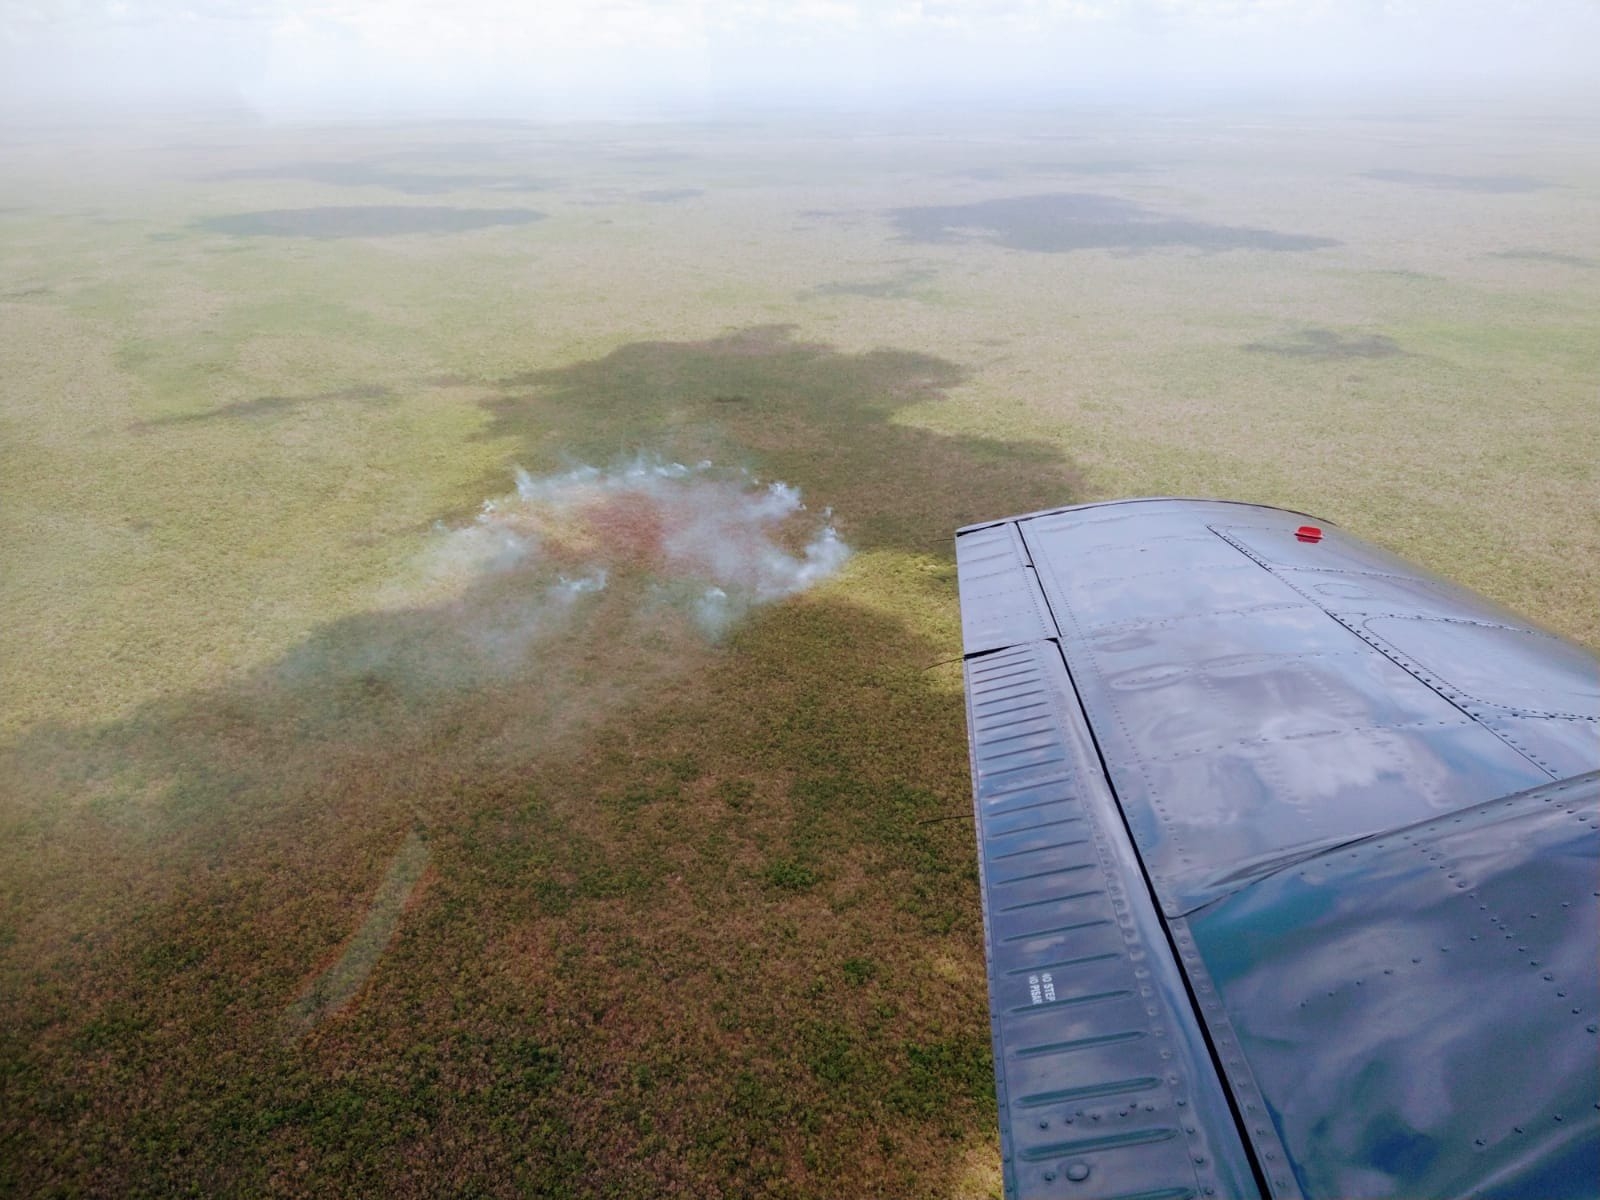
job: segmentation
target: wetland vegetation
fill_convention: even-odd
[[[268,210],[211,216],[194,221],[196,230],[247,237],[366,238],[425,233],[452,233],[504,225],[524,225],[543,218],[544,213],[518,208],[475,209],[447,206],[417,206],[330,205],[309,208]]]
[[[0,323],[0,1192],[46,1195],[992,1196],[1000,1193],[982,935],[971,825],[951,534],[962,523],[1071,502],[1145,494],[1219,495],[1315,512],[1587,643],[1600,646],[1600,271],[1600,124],[1484,112],[1117,115],[1104,110],[993,118],[631,126],[507,122],[2,131]]]

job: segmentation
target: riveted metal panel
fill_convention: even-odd
[[[1400,575],[1335,569],[1330,564],[1319,567],[1289,567],[1263,562],[1261,564],[1311,602],[1336,616],[1357,618],[1374,615],[1392,615],[1474,620],[1520,626],[1527,624],[1522,618],[1474,593],[1436,577],[1417,574]],[[1249,544],[1238,537],[1238,529],[1217,529],[1219,535],[1248,551]],[[1310,551],[1343,536],[1329,531],[1323,541],[1307,547]]]
[[[1179,923],[1186,968],[1211,1002],[1202,1004],[1208,1026],[1249,1075],[1231,1084],[1281,1136],[1292,1170],[1307,1194],[1321,1196],[1406,1196],[1591,1197],[1600,1186],[1600,1072],[1597,1068],[1600,920],[1600,774],[1591,774],[1492,802],[1303,860]]]
[[[1400,616],[1368,616],[1362,623],[1366,631],[1380,640],[1387,655],[1410,664],[1455,704],[1476,717],[1498,710],[1522,716],[1600,721],[1600,665],[1578,648],[1551,635],[1523,628],[1461,620],[1432,620]]]
[[[965,653],[971,654],[1044,638],[1054,638],[1058,634],[1015,525],[1009,523],[984,529],[957,539],[958,582]]]
[[[1587,651],[1462,588],[1421,571],[1361,541],[1336,533],[1316,542],[1303,542],[1278,524],[1214,526],[1213,531],[1344,627],[1444,698],[1552,778],[1559,779],[1600,767],[1600,665]]]
[[[1177,966],[1186,992],[1171,995],[1177,1020],[1200,1020],[1209,1062],[1196,1056],[1196,1072],[1226,1086],[1227,1115],[1250,1158],[1254,1182],[1274,1195],[1570,1194],[1600,1163],[1600,1100],[1572,1086],[1573,1061],[1595,1085],[1592,1018],[1582,1028],[1591,1039],[1586,1060],[1570,1044],[1577,1028],[1543,1014],[1525,1040],[1496,1040],[1496,1028],[1524,1028],[1534,1005],[1526,987],[1505,982],[1508,960],[1445,939],[1436,952],[1484,969],[1461,973],[1424,969],[1402,982],[1365,971],[1389,949],[1466,930],[1469,905],[1427,898],[1417,854],[1454,890],[1496,913],[1533,964],[1561,959],[1559,998],[1591,1016],[1600,988],[1572,963],[1593,967],[1595,781],[1582,804],[1558,802],[1568,826],[1529,813],[1572,785],[1548,782],[1595,767],[1600,669],[1582,649],[1326,524],[1302,532],[1300,514],[1217,501],[1132,501],[1041,512],[964,531],[997,541],[1014,526],[1031,572],[1016,570],[1047,604],[1056,641],[969,645],[969,704],[1008,1188],[1059,1181],[1064,1155],[1090,1144],[1065,1138],[1034,1144],[1032,1155],[1017,1150],[1024,1119],[1035,1108],[1093,1098],[1096,1088],[1142,1086],[1154,1073],[1119,1074],[1126,1048],[1149,1043],[1135,1027],[1063,1026],[1049,1041],[1013,1042],[1003,1022],[1063,1021],[1122,1001],[1101,892],[1072,882],[1093,876],[1084,838],[1068,833],[1108,812],[1130,836],[1099,858],[1121,895],[1161,901],[1164,966]],[[1511,1104],[1552,1123],[1490,1131],[1462,1143],[1469,1125],[1488,1129],[1491,1103],[1463,1105],[1441,1069],[1492,1097],[1496,1062],[1562,1057],[1553,1099],[1541,1098],[1537,1078],[1505,1072],[1522,1092]],[[1069,969],[1080,992],[1051,1008],[1042,983]],[[980,734],[997,714],[1019,721],[980,754]],[[1478,1026],[1441,1028],[1434,1014],[1477,1009]],[[1536,955],[1532,922],[1568,914],[1539,928],[1561,932]],[[1040,957],[1003,968],[996,957],[1019,946]],[[1143,1195],[1181,1195],[1187,1184],[1150,1182]],[[1019,1177],[1033,1163],[1057,1163],[1056,1178]],[[1288,1044],[1336,1093],[1309,1084]],[[1278,1019],[1287,992],[1312,1015]],[[1113,1144],[1121,1149],[1167,1144],[1152,1133]],[[1318,1047],[1318,1021],[1333,1014],[1334,1036]],[[1357,1016],[1321,1006],[1318,986]],[[1291,876],[1315,885],[1281,900]],[[1274,963],[1258,966],[1257,946],[1273,947]],[[994,688],[1019,685],[1017,697],[997,699]],[[1520,934],[1507,912],[1527,906]],[[1066,664],[1055,689],[1038,683]],[[1392,1024],[1406,1036],[1367,1036]],[[1482,815],[1508,803],[1504,821]]]
[[[1008,1197],[1239,1196],[1259,1194],[1204,1040],[1086,729],[1066,670],[1053,643],[1038,641],[967,659],[967,694],[1005,1184]]]
[[[1022,522],[1022,534],[1061,632],[1063,648],[1143,862],[1169,917],[1193,910],[1288,858],[1545,782],[1551,773],[1393,657],[1355,635],[1327,611],[1210,527],[1214,505],[1146,506],[1121,508],[1094,521],[1073,513]],[[1338,563],[1397,569],[1387,556],[1327,531],[1307,552],[1327,546]],[[1288,541],[1253,524],[1247,528],[1257,542],[1294,546],[1297,517],[1273,513]],[[1149,565],[1131,574],[1130,561]]]
[[[1585,772],[1600,766],[1600,726],[1593,721],[1551,719],[1488,711],[1477,719],[1530,760],[1558,779]]]

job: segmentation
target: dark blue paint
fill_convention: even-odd
[[[1591,894],[1600,875],[1600,773],[1484,805],[1305,861],[1204,909],[1187,922],[1308,1196],[1477,1195],[1534,1199],[1593,1195],[1600,1186],[1600,1065],[1593,1026],[1600,1006],[1600,913]]]
[[[1074,1139],[1052,1130],[1019,1155],[1014,1116],[1031,1102],[1046,1106],[1117,1079],[1147,1081],[1151,1032],[1177,1033],[1192,1055],[1159,1103],[1204,1124],[1209,1142],[1246,1152],[1256,1180],[1238,1173],[1217,1195],[1262,1189],[1274,1196],[1600,1196],[1600,1061],[1596,1041],[1600,783],[1600,721],[1600,665],[1587,653],[1487,601],[1326,524],[1317,543],[1294,537],[1306,515],[1226,502],[1149,500],[1048,511],[962,530],[957,546],[1008,1195],[1110,1196],[1216,1187],[1163,1159],[1162,1117],[1076,1180],[1052,1156]],[[1080,929],[1114,930],[1103,913],[1086,925],[1061,881],[1098,871],[1091,907],[1157,903],[1133,943],[1106,942],[1121,963],[1146,963],[1161,980],[1154,1012],[1098,1026],[1079,1019],[1098,1005],[1000,1003],[1013,953],[1065,960]],[[1042,816],[1087,820],[1096,855],[1065,861],[1083,849],[1029,831],[1035,804]],[[1053,680],[1042,722],[1037,697],[1002,695],[994,681],[1025,659]],[[1058,920],[1021,927],[1043,913],[1013,889],[1045,880],[1062,889]],[[1062,862],[1021,884],[1013,848]],[[1083,954],[1083,989],[1124,968]],[[1001,1028],[1013,1017],[1030,1025],[1021,1041]]]

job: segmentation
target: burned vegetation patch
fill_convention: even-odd
[[[1277,340],[1247,343],[1243,348],[1248,351],[1291,358],[1336,360],[1351,359],[1373,359],[1399,356],[1405,353],[1393,339],[1383,335],[1372,334],[1347,336],[1331,330],[1310,327]]]
[[[1551,185],[1539,179],[1518,175],[1488,175],[1480,176],[1422,172],[1404,169],[1376,169],[1364,173],[1363,178],[1435,189],[1497,194],[1527,193],[1546,189]]]
[[[926,243],[984,241],[1015,250],[1050,253],[1102,249],[1130,252],[1175,247],[1214,251],[1245,249],[1279,251],[1306,251],[1339,245],[1334,239],[1170,217],[1119,197],[1086,193],[1053,193],[987,200],[969,204],[906,207],[887,211],[902,240]]]
[[[481,209],[444,206],[328,206],[311,208],[268,210],[213,216],[192,222],[199,231],[245,237],[301,237],[319,239],[383,237],[424,233],[448,234],[501,226],[522,226],[544,219],[545,213],[523,208]]]

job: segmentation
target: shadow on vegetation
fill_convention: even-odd
[[[1248,351],[1296,358],[1337,359],[1394,357],[1404,353],[1393,339],[1382,335],[1344,336],[1335,331],[1313,328],[1303,330],[1277,341],[1248,343],[1243,348]]]
[[[1598,265],[1595,260],[1575,255],[1534,249],[1517,249],[1495,252],[1489,256],[1496,258],[1547,263],[1585,269],[1593,269]]]
[[[299,209],[270,210],[216,216],[192,221],[192,228],[206,232],[245,236],[303,237],[325,239],[396,236],[420,233],[454,233],[504,225],[521,226],[543,219],[545,214],[524,208],[476,209],[441,206],[336,206]]]
[[[334,402],[392,402],[396,397],[392,389],[381,385],[363,385],[304,396],[267,395],[233,402],[202,412],[171,415],[137,422],[129,427],[136,432],[147,432],[164,427],[227,420],[267,418],[282,416],[301,409]]]
[[[515,438],[542,469],[568,460],[605,461],[646,449],[678,459],[744,465],[802,487],[810,504],[835,508],[841,533],[853,546],[901,548],[948,557],[955,528],[978,520],[1055,503],[1078,486],[1076,473],[1054,448],[1041,444],[935,433],[895,419],[905,409],[938,401],[967,376],[961,366],[935,356],[887,349],[845,354],[819,343],[794,340],[792,326],[762,326],[699,342],[642,342],[623,346],[602,359],[502,380],[502,395],[487,402],[495,417],[484,436]]]
[[[319,673],[294,679],[286,663],[236,685],[150,706],[126,722],[6,749],[0,764],[73,790],[138,775],[164,780],[160,820],[145,827],[55,818],[96,876],[70,880],[6,863],[8,882],[70,884],[68,912],[94,898],[107,909],[70,961],[0,956],[0,1125],[7,1187],[28,1193],[48,1180],[103,1194],[253,1193],[293,1176],[297,1191],[408,1194],[695,1196],[933,1190],[963,1143],[991,1136],[993,1109],[974,864],[966,808],[961,699],[920,670],[941,651],[894,620],[836,599],[804,598],[758,615],[718,657],[594,613],[582,636],[550,643],[536,669],[476,687],[441,688],[360,651],[423,640],[450,629],[450,613],[358,616],[319,632],[294,658]],[[391,928],[399,874],[416,865],[420,837],[435,873],[421,904]],[[611,721],[554,747],[552,724],[572,705],[598,712],[609,701]],[[958,988],[925,969],[930,958],[963,962],[969,984]],[[172,876],[164,892],[129,884],[138,871]],[[352,958],[376,967],[359,986],[343,980]],[[8,859],[36,842],[9,830]]]
[[[989,200],[964,205],[907,207],[887,212],[905,241],[939,243],[981,240],[1012,249],[1051,253],[1090,249],[1134,251],[1174,246],[1216,251],[1238,249],[1298,251],[1332,247],[1341,243],[1331,239],[1167,217],[1122,198],[1086,193],[1059,193]]]
[[[1474,176],[1420,172],[1403,169],[1383,169],[1364,172],[1364,178],[1430,188],[1496,194],[1524,193],[1547,189],[1550,185],[1543,181],[1529,177],[1512,175]]]
[[[705,194],[703,189],[695,188],[647,190],[638,194],[641,199],[653,203],[673,203],[697,197]]]
[[[299,1192],[603,1196],[934,1193],[967,1147],[992,1137],[993,1102],[960,690],[926,668],[957,649],[833,590],[759,609],[719,648],[648,605],[649,569],[622,564],[610,587],[529,620],[529,598],[560,564],[535,563],[475,580],[450,598],[335,620],[278,661],[223,686],[167,698],[98,728],[38,728],[0,751],[12,798],[0,814],[0,872],[11,892],[0,938],[0,1185],[24,1193],[50,1187],[104,1194]],[[507,380],[491,403],[491,437],[517,439],[525,463],[601,458],[639,447],[743,461],[837,508],[840,528],[857,548],[896,547],[936,556],[891,567],[908,602],[952,598],[951,531],[968,520],[1074,500],[1071,467],[1046,447],[930,432],[898,423],[910,406],[936,401],[965,377],[953,362],[898,350],[844,353],[773,326],[696,342],[636,342],[599,359]]]
[[[938,272],[930,268],[908,268],[886,279],[867,281],[842,281],[825,283],[800,293],[801,298],[835,296],[855,296],[886,299],[901,299],[913,297],[917,290],[937,277]]]
[[[204,177],[205,181],[276,180],[295,180],[349,187],[374,186],[413,195],[440,194],[458,190],[481,189],[523,192],[550,190],[558,181],[528,175],[484,174],[443,175],[430,173],[401,171],[368,162],[311,161],[256,168],[242,168],[220,172]]]

